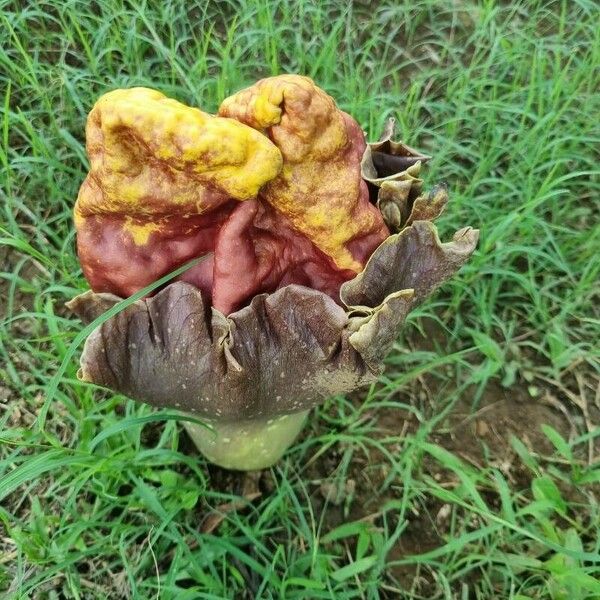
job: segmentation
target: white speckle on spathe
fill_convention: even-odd
[[[130,343],[130,348],[135,349],[137,348],[137,345],[134,343]]]
[[[172,332],[172,330],[169,326],[169,328],[167,328],[167,332],[170,333]]]
[[[280,374],[280,378],[284,378],[285,377],[285,373],[283,370]]]
[[[276,395],[276,400],[277,402],[281,401],[282,398],[279,394],[277,397]]]
[[[193,366],[195,365],[195,361],[190,361],[190,365]]]
[[[183,390],[187,389],[187,387],[185,383],[181,385],[182,389],[185,389]]]
[[[181,405],[181,403],[179,402],[175,402],[175,406],[178,407],[182,406]]]

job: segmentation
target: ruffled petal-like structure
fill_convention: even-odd
[[[324,293],[297,285],[289,285],[273,293],[256,295],[248,306],[227,315],[207,305],[198,289],[184,282],[173,282],[153,297],[138,301],[103,323],[87,338],[81,360],[80,378],[156,406],[176,408],[217,420],[250,419],[267,415],[276,416],[307,410],[331,396],[348,392],[374,381],[383,369],[383,359],[390,349],[408,312],[454,274],[470,256],[477,242],[477,231],[469,228],[458,231],[451,242],[441,244],[434,225],[427,221],[416,221],[401,232],[389,237],[374,253],[361,273],[341,287],[341,296],[345,309]],[[122,299],[114,295],[89,291],[75,298],[68,306],[85,322],[90,322]]]
[[[196,256],[205,259],[159,291],[130,305],[95,328],[85,343],[78,377],[154,406],[175,408],[200,417],[214,427],[218,437],[208,438],[201,428],[189,426],[190,434],[209,459],[228,468],[251,469],[272,465],[298,433],[306,411],[333,395],[346,393],[375,381],[409,311],[458,271],[475,249],[479,232],[469,227],[458,230],[449,242],[441,243],[434,222],[449,201],[444,183],[424,193],[420,170],[429,157],[392,138],[394,123],[390,120],[380,141],[367,144],[357,123],[307,77],[288,75],[263,80],[225,100],[214,117],[147,89],[116,90],[101,98],[90,114],[86,134],[91,167],[75,206],[79,257],[92,290],[73,298],[68,307],[88,324],[123,299]]]

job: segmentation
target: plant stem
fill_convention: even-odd
[[[268,418],[262,418],[233,421],[208,421],[211,429],[189,422],[183,422],[187,432],[196,446],[207,459],[215,464],[228,469],[248,471],[268,468],[277,462],[295,439],[302,428],[309,411]]]

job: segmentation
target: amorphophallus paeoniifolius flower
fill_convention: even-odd
[[[331,396],[374,382],[408,312],[460,268],[475,248],[478,232],[468,227],[458,231],[450,243],[441,243],[432,221],[443,211],[448,195],[443,184],[423,194],[419,168],[428,157],[393,139],[393,121],[379,141],[368,145],[358,124],[308,78],[294,75],[267,78],[225,100],[214,117],[145,88],[116,90],[101,97],[89,115],[86,131],[90,170],[74,206],[79,258],[92,290],[74,298],[69,307],[88,323],[112,306],[195,257],[206,258],[153,295],[132,304],[103,323],[85,341],[79,377],[153,405],[174,408],[194,414],[211,425],[211,429],[185,423],[192,439],[209,460],[228,468],[248,470],[271,466],[295,439],[310,408]]]

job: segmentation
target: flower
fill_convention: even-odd
[[[69,307],[88,323],[119,301],[194,257],[208,254],[208,258],[154,295],[136,302],[105,322],[86,339],[79,377],[156,406],[171,407],[199,416],[212,425],[214,433],[190,424],[188,429],[207,458],[227,468],[252,469],[271,465],[295,438],[308,410],[328,397],[374,382],[408,312],[461,267],[475,248],[478,232],[468,227],[458,231],[451,242],[442,245],[432,222],[448,202],[445,185],[423,194],[419,168],[428,157],[392,139],[393,121],[379,142],[367,144],[357,123],[307,77],[287,75],[263,80],[223,101],[216,118],[143,88],[114,91],[101,98],[90,113],[86,134],[91,167],[75,206],[79,257],[92,290],[76,297]]]

